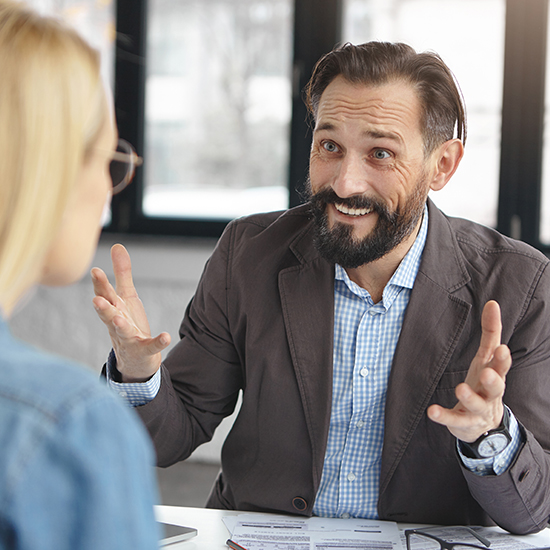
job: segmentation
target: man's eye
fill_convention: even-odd
[[[331,153],[336,152],[338,151],[338,147],[332,142],[328,141],[326,142],[324,142],[322,146],[326,151]]]
[[[383,160],[388,158],[391,156],[387,151],[380,149],[379,149],[374,152],[374,157],[379,160]]]

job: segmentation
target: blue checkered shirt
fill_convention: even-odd
[[[387,386],[393,358],[410,296],[419,267],[427,235],[428,213],[426,208],[419,233],[413,245],[384,289],[382,300],[375,304],[367,291],[351,281],[342,266],[335,265],[335,306],[332,408],[326,454],[321,481],[313,511],[315,515],[327,517],[359,517],[376,519],[384,428],[384,412]],[[512,461],[520,444],[519,430],[514,417],[511,425],[515,440],[496,458],[481,460],[463,459],[467,467],[479,475],[503,472]]]

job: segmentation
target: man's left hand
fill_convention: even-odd
[[[479,349],[471,364],[464,383],[459,384],[456,388],[455,392],[458,402],[453,409],[447,409],[437,405],[431,405],[428,409],[428,417],[435,422],[446,426],[453,435],[464,442],[472,442],[486,432],[499,426],[503,415],[503,404],[502,399],[505,388],[505,379],[511,365],[511,356],[509,348],[501,343],[501,333],[502,329],[500,307],[496,301],[488,301],[483,310],[481,323],[482,333]]]

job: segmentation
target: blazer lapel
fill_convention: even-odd
[[[321,477],[330,420],[332,389],[334,292],[334,268],[317,254],[311,242],[311,228],[297,239],[291,248],[300,261],[299,265],[283,269],[279,274],[279,287],[287,337],[302,401],[313,453],[313,473],[317,488]]]
[[[429,201],[429,231],[421,265],[413,289],[392,365],[386,400],[385,429],[380,486],[380,495],[384,492],[419,422],[425,413],[429,401],[452,355],[472,306],[452,294],[468,282],[469,276],[463,262],[461,253],[455,238],[444,216]]]

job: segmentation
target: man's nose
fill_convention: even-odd
[[[342,198],[347,198],[356,195],[362,195],[371,188],[368,182],[368,171],[364,159],[357,155],[350,154],[345,156],[340,163],[338,171],[333,182],[333,189],[336,194]]]

